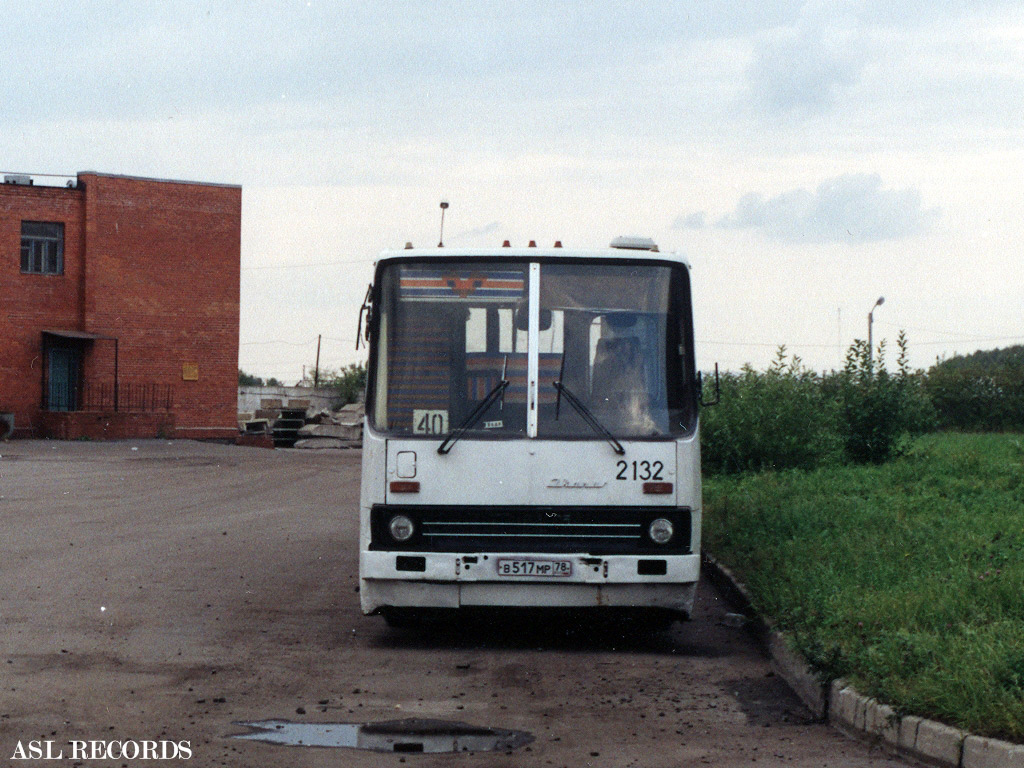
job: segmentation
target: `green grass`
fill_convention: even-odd
[[[826,680],[842,676],[862,692],[894,706],[899,712],[933,718],[982,734],[1024,743],[1024,435],[938,434],[918,439],[904,456],[881,466],[850,466],[705,478],[704,547],[736,571],[750,589],[756,608],[773,619]]]

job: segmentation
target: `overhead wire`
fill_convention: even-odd
[[[274,265],[240,266],[241,270],[246,271],[287,269],[295,269],[319,267],[356,264],[372,264],[377,259],[373,258],[363,258],[365,259],[339,260],[323,262],[294,264]]]
[[[946,343],[1003,341],[1010,340],[1024,340],[1024,335],[1008,336],[978,336],[967,334],[962,331],[950,331],[930,328],[912,327],[889,321],[875,321],[876,324],[924,333],[944,334],[950,336],[959,336],[960,338],[945,340],[918,342],[912,342],[917,345],[933,345]]]
[[[698,340],[694,343],[701,344],[750,347],[765,347],[776,348],[782,346],[788,348],[826,348],[831,349],[835,348],[836,344],[814,344],[808,343],[798,344],[780,343],[758,342],[746,342],[711,340]]]

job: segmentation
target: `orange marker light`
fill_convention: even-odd
[[[645,482],[643,485],[643,493],[661,495],[672,493],[674,488],[673,483],[669,482]]]
[[[420,490],[420,483],[417,481],[391,481],[390,486],[390,491],[393,493],[418,493]]]

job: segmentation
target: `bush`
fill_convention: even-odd
[[[712,472],[736,472],[750,470],[793,468],[810,469],[837,458],[841,447],[838,431],[838,412],[835,402],[825,398],[818,375],[803,367],[798,356],[787,362],[785,348],[780,346],[776,359],[769,369],[761,374],[747,364],[738,374],[728,373],[721,378],[721,401],[714,407],[703,410],[701,418],[702,442],[702,464]]]
[[[239,386],[255,386],[260,387],[264,386],[264,380],[260,377],[248,373],[242,369],[238,369],[238,382]]]
[[[922,384],[922,374],[913,372],[908,368],[906,336],[901,330],[897,342],[900,351],[895,374],[890,374],[885,367],[885,343],[880,343],[875,357],[865,342],[857,339],[848,350],[843,371],[829,378],[824,387],[838,400],[846,456],[850,461],[881,463],[890,458],[900,442],[935,428],[934,410]]]
[[[261,377],[250,374],[239,368],[239,379],[238,377],[239,386],[247,386],[260,387],[269,386],[273,387],[281,385],[280,381],[274,377],[272,377],[265,381]]]
[[[940,425],[945,428],[980,431],[1024,430],[1024,347],[1012,347],[1007,349],[981,352],[964,357],[957,357],[937,363],[928,373],[925,388],[934,404]]]
[[[850,347],[843,371],[822,377],[803,367],[798,356],[788,362],[784,346],[779,348],[775,362],[763,373],[745,365],[741,372],[722,375],[720,404],[701,412],[702,462],[707,471],[726,473],[790,468],[809,469],[839,461],[881,463],[900,451],[910,438],[935,428],[935,413],[923,385],[923,374],[909,370],[906,339],[902,331],[898,337],[899,353],[896,373],[886,371],[884,342],[872,356],[865,342],[857,341]]]
[[[340,370],[327,369],[321,372],[320,377],[321,384],[336,389],[343,404],[356,402],[365,389],[367,374],[367,367],[365,363],[349,364]]]

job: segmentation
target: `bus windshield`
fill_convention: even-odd
[[[652,438],[674,436],[692,430],[695,420],[688,279],[685,268],[665,263],[543,262],[533,274],[539,283],[536,333],[536,436],[557,439],[602,439],[594,422],[616,438]],[[530,268],[526,262],[465,261],[386,264],[381,271],[370,415],[374,429],[396,436],[444,436],[470,422],[463,439],[527,437],[530,350]],[[489,398],[485,412],[471,415]]]

